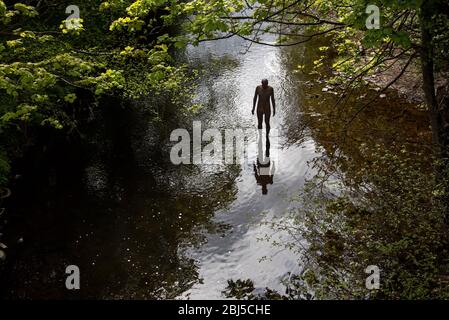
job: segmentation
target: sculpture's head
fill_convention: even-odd
[[[267,79],[263,79],[262,82],[262,86],[263,88],[267,88],[268,86],[268,80]]]

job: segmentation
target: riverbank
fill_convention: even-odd
[[[417,61],[409,66],[405,72],[398,78],[407,61],[403,59],[396,60],[398,61],[386,62],[385,66],[381,68],[381,71],[365,77],[363,79],[372,85],[378,90],[384,88],[391,83],[394,83],[389,87],[396,91],[401,98],[412,104],[420,105],[425,103],[424,93],[422,89],[422,73],[420,68],[419,61]]]
[[[415,104],[426,109],[424,93],[422,87],[423,83],[422,78],[422,73],[419,59],[414,61],[400,77],[399,79],[395,80],[401,72],[407,62],[404,60],[399,60],[394,62],[388,62],[384,68],[385,70],[379,73],[364,77],[363,79],[368,82],[376,88],[376,90],[380,90],[385,87],[391,82],[395,81],[390,88],[397,91],[400,97],[405,99],[407,102]],[[436,89],[447,87],[449,76],[445,72],[437,74],[436,83]]]

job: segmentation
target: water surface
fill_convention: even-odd
[[[332,113],[335,98],[332,93],[322,94],[319,76],[297,73],[297,64],[312,61],[314,56],[319,55],[318,44],[288,48],[253,45],[236,38],[206,43],[190,49],[184,55],[190,65],[204,70],[198,82],[196,101],[204,106],[193,118],[171,121],[159,127],[151,122],[145,109],[130,105],[122,107],[110,101],[103,118],[97,120],[88,150],[62,146],[51,162],[40,159],[14,183],[9,212],[11,254],[2,277],[1,296],[7,298],[82,298],[135,299],[196,298],[213,299],[222,298],[229,279],[252,279],[257,289],[269,288],[285,291],[281,281],[301,268],[300,257],[260,239],[274,231],[262,222],[289,219],[290,210],[297,205],[291,198],[299,193],[305,181],[316,173],[310,161],[336,147],[335,141],[328,141],[328,132],[334,130],[331,123],[324,125],[323,114]],[[259,150],[257,131],[249,137],[247,162],[231,165],[173,165],[170,161],[170,131],[180,127],[191,131],[192,120],[201,121],[203,129],[256,128],[256,117],[251,115],[253,93],[262,78],[268,78],[275,91],[278,110],[271,123],[271,153],[276,170],[264,193],[253,169]],[[392,105],[401,105],[401,99],[390,95],[381,104],[379,113],[363,115],[358,132],[353,134],[354,141],[368,140],[367,135],[373,135],[369,119],[388,125]],[[414,138],[421,133],[419,116],[407,116],[405,122],[394,128],[399,133],[383,137]],[[79,265],[81,272],[81,290],[74,292],[65,289],[65,267],[71,264]],[[357,151],[339,144],[349,158],[355,156]],[[274,239],[286,239],[288,234],[276,233]],[[24,242],[16,243],[22,236]]]

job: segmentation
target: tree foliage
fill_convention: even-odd
[[[65,1],[28,1],[21,3],[0,2],[0,129],[4,156],[1,161],[7,163],[7,155],[18,157],[23,150],[19,144],[28,144],[33,134],[31,128],[45,127],[49,130],[63,131],[68,133],[77,131],[83,109],[91,109],[94,101],[106,95],[115,96],[119,99],[151,99],[168,104],[177,104],[183,109],[187,108],[190,94],[189,83],[191,76],[185,66],[175,62],[165,40],[171,33],[170,26],[160,20],[162,1],[77,1],[80,12],[80,18],[70,18],[65,9],[71,4]],[[4,165],[0,172],[2,184],[6,182],[8,166]]]

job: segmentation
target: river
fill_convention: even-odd
[[[74,166],[70,167],[63,156],[58,164],[48,165],[38,178],[29,178],[25,187],[19,183],[9,214],[16,241],[21,238],[3,276],[2,296],[6,298],[24,298],[187,299],[220,299],[229,279],[252,279],[257,290],[262,291],[266,286],[284,293],[285,287],[281,282],[300,269],[300,257],[293,252],[273,245],[272,240],[284,241],[290,235],[279,232],[268,242],[263,238],[273,232],[263,221],[285,221],[297,204],[292,198],[303,188],[305,181],[316,173],[310,162],[323,152],[303,122],[305,96],[291,60],[291,54],[301,57],[309,54],[303,46],[288,48],[253,45],[236,37],[202,44],[188,49],[185,56],[190,65],[205,70],[198,82],[196,101],[204,106],[195,116],[181,124],[191,132],[193,120],[200,121],[203,129],[255,128],[257,117],[250,115],[255,87],[266,77],[274,88],[277,105],[276,115],[271,122],[271,152],[275,171],[264,192],[255,175],[254,166],[258,152],[257,134],[249,135],[248,161],[234,165],[173,165],[170,161],[168,135],[176,126],[164,133],[158,132],[139,109],[131,115],[119,108],[115,109],[113,124],[95,128],[99,133],[91,139],[91,149],[84,154],[70,154]],[[79,266],[81,274],[81,291],[65,290],[65,267],[73,264]],[[41,187],[39,178],[48,174],[51,178]],[[314,94],[322,93],[319,85]]]

